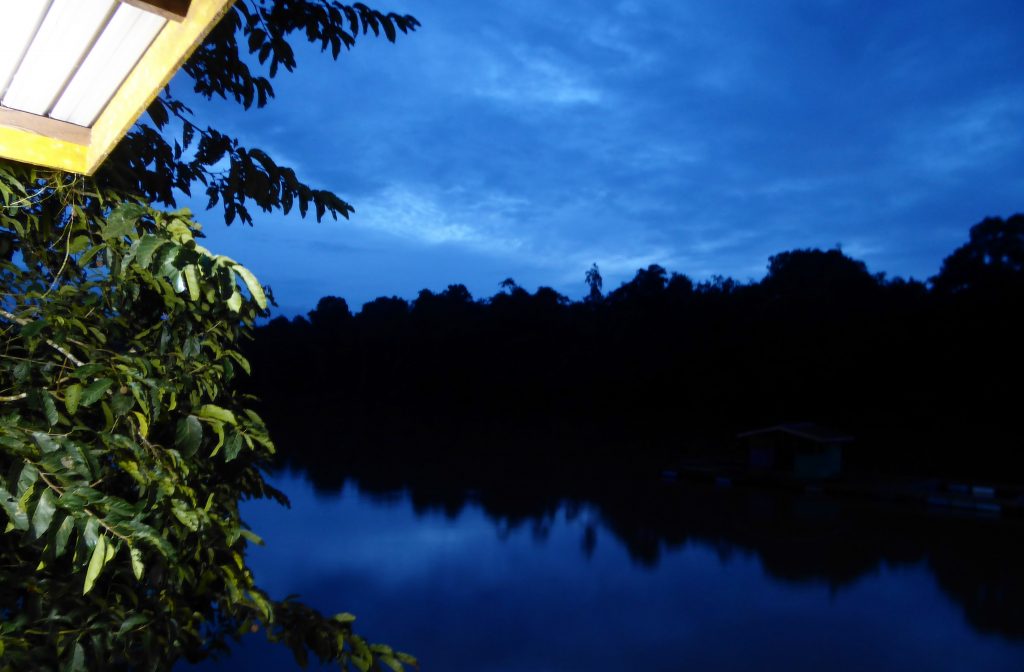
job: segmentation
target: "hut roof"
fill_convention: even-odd
[[[773,433],[782,433],[818,443],[848,443],[853,441],[853,437],[848,435],[822,426],[812,422],[803,422],[799,423],[786,423],[748,431],[737,434],[738,440]]]
[[[12,0],[0,3],[0,157],[91,175],[230,6],[233,0]]]

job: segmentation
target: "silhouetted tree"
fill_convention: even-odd
[[[396,323],[405,318],[409,312],[409,304],[403,299],[394,295],[393,297],[379,297],[364,304],[362,309],[358,316],[359,320],[364,323]]]
[[[624,283],[618,288],[610,293],[608,299],[614,301],[626,301],[649,300],[660,296],[665,288],[667,271],[661,265],[651,264],[645,269],[639,269],[633,279]]]
[[[845,298],[869,291],[877,286],[877,281],[868,271],[865,263],[851,259],[838,249],[824,250],[797,250],[785,252],[770,257],[767,276],[762,284],[776,296]]]
[[[588,287],[588,293],[586,300],[593,303],[601,301],[603,298],[602,290],[603,284],[603,279],[601,275],[597,264],[593,263],[590,269],[585,272],[585,282]]]
[[[958,248],[943,261],[940,273],[931,279],[934,289],[945,294],[973,291],[984,291],[990,293],[1003,293],[1013,288],[1020,289],[1024,268],[1024,215],[1016,214],[1005,220],[998,217],[987,218],[971,228],[969,242]]]
[[[614,437],[636,446],[637,464],[684,450],[727,451],[735,431],[799,418],[837,426],[859,438],[852,458],[860,467],[932,472],[1011,472],[1024,458],[1004,448],[1014,435],[1016,385],[1024,376],[1023,332],[1016,325],[1017,302],[972,300],[973,292],[930,291],[922,282],[872,275],[864,263],[835,250],[792,250],[772,256],[764,280],[744,284],[720,275],[698,283],[653,263],[598,302],[589,295],[575,304],[547,286],[531,294],[509,279],[487,302],[475,302],[464,285],[451,285],[439,294],[423,289],[411,306],[396,298],[371,301],[356,318],[350,356],[337,350],[318,354],[321,395],[332,398],[358,422],[395,423],[414,433],[430,430],[457,443],[476,435],[482,460],[492,455],[495,437],[514,442],[526,465],[576,455],[578,464],[604,460],[597,451],[574,453],[582,437]],[[298,318],[289,325],[292,347],[283,346],[280,321],[263,329],[254,347],[271,359],[255,368],[275,367],[275,350],[305,353],[326,343],[318,327]],[[1007,286],[1024,276],[1006,233],[981,228],[966,247],[988,247],[989,264],[998,266]],[[289,391],[277,412],[286,413],[314,377],[306,375],[290,384],[278,379],[276,388]],[[561,437],[565,448],[535,445],[536,436]],[[596,264],[585,276],[596,288]],[[448,459],[471,459],[462,449]]]
[[[323,331],[337,331],[351,325],[352,317],[347,301],[343,298],[332,296],[327,296],[320,299],[315,309],[309,313],[309,318],[314,328]]]

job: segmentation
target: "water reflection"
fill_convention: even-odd
[[[912,511],[765,492],[654,484],[594,488],[601,496],[559,497],[515,479],[500,479],[502,486],[465,489],[408,486],[357,479],[340,490],[316,490],[303,476],[280,474],[275,483],[293,497],[292,511],[257,502],[249,505],[245,515],[269,542],[251,554],[258,580],[276,596],[298,593],[322,611],[350,610],[358,614],[363,632],[419,654],[428,671],[644,669],[1019,670],[1024,659],[1020,527],[1006,522],[931,518]],[[289,656],[252,639],[229,659],[202,669],[291,669]]]
[[[724,558],[737,551],[755,554],[770,577],[789,582],[820,582],[836,588],[853,582],[883,565],[926,564],[943,590],[964,607],[965,618],[978,630],[1015,639],[1024,638],[1024,537],[1022,521],[953,516],[890,503],[835,499],[820,495],[692,484],[663,484],[646,477],[598,470],[573,478],[562,471],[550,471],[547,479],[532,474],[497,473],[489,477],[476,474],[477,490],[467,490],[462,484],[467,475],[446,478],[440,470],[414,469],[382,475],[372,469],[354,472],[360,487],[370,493],[392,493],[408,487],[416,512],[438,510],[453,518],[470,501],[475,501],[500,530],[530,525],[540,537],[556,511],[587,506],[594,510],[590,524],[581,528],[579,545],[585,550],[597,542],[597,525],[625,546],[635,563],[656,568],[666,552],[696,541],[714,548]]]

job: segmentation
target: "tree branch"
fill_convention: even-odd
[[[63,355],[70,361],[77,366],[82,366],[85,364],[73,355],[66,349],[49,339],[44,339],[46,343]],[[26,326],[31,321],[19,317],[11,313],[4,309],[0,308],[0,316],[5,318],[22,326]]]

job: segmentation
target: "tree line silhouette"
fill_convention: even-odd
[[[288,445],[308,463],[428,463],[452,469],[574,473],[651,468],[683,454],[728,454],[738,431],[790,421],[814,421],[854,435],[857,441],[846,457],[857,468],[880,471],[1014,478],[1024,464],[1019,416],[1024,358],[1020,313],[1024,303],[1024,215],[987,218],[970,229],[969,240],[946,257],[937,275],[925,282],[874,274],[838,249],[791,250],[771,256],[765,278],[747,283],[718,276],[702,283],[652,264],[607,294],[596,264],[584,274],[589,293],[576,302],[545,286],[530,293],[509,278],[492,297],[476,301],[461,283],[436,293],[424,288],[414,300],[380,296],[354,315],[344,298],[325,296],[307,318],[277,318],[257,329],[248,351],[253,367],[252,390],[261,398],[272,429],[289,435]]]

